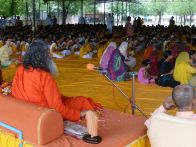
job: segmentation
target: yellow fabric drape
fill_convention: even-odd
[[[19,146],[21,142],[23,143],[23,147],[32,147],[34,146],[30,144],[22,141],[12,134],[9,134],[2,131],[0,131],[0,147],[19,147]]]
[[[105,50],[107,46],[108,45],[103,45],[99,47],[97,55],[98,59],[99,62],[101,58],[103,54],[103,53]]]
[[[80,57],[82,57],[92,51],[92,47],[91,47],[90,43],[86,43],[82,48],[81,46],[80,53]]]
[[[13,43],[12,42],[11,46],[13,53],[16,53],[17,51],[17,46]]]
[[[80,95],[93,98],[94,101],[101,103],[104,107],[123,112],[129,103],[128,101],[124,99],[123,95],[110,84],[102,75],[97,72],[90,71],[85,68],[88,63],[92,63],[98,66],[98,58],[88,59],[82,59],[74,54],[63,59],[53,59],[58,66],[59,74],[55,79],[58,85],[60,90],[63,95],[72,97],[73,96],[80,96]],[[141,106],[146,114],[149,114],[162,104],[163,100],[171,94],[172,89],[169,87],[161,87],[154,84],[150,85],[142,85],[135,79],[135,93],[137,104]],[[16,71],[16,68],[5,68],[1,71],[3,72],[3,77],[4,81],[8,81],[8,82],[12,81],[14,75]],[[115,83],[122,88],[124,92],[130,96],[131,94],[131,79],[130,81]],[[137,61],[141,63],[143,54],[139,55],[141,56],[136,55]],[[137,65],[134,69],[134,71],[137,71],[141,65],[137,63]],[[136,111],[139,115],[138,111]]]
[[[0,41],[0,48],[4,45],[3,41]]]
[[[0,147],[19,147],[21,141],[13,135],[11,134],[6,133],[2,131],[0,131]],[[147,135],[144,136],[139,138],[130,144],[125,147],[151,147],[150,144],[149,140],[147,136]],[[23,143],[23,147],[34,147],[34,146],[26,142],[21,142]]]
[[[181,52],[177,58],[176,60],[173,76],[176,81],[178,81],[182,84],[188,84],[189,81],[192,77],[195,72],[196,74],[196,68],[192,67],[189,63],[189,54],[186,52]]]
[[[177,58],[176,61],[175,65],[177,65],[183,62],[184,62],[188,63],[189,61],[189,54],[186,52],[181,52]]]
[[[151,147],[150,144],[149,140],[147,135],[144,136],[139,138],[133,142],[129,145],[126,147]]]

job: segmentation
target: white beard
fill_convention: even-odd
[[[48,61],[48,65],[50,72],[53,76],[57,76],[58,74],[58,68],[55,63],[52,59],[49,59]]]

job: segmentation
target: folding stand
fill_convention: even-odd
[[[111,80],[110,79],[107,75],[107,72],[102,72],[102,74],[109,80],[107,81],[111,81],[109,82],[113,84],[111,85],[114,85],[117,89],[129,102],[131,104],[132,112],[133,116],[135,113],[135,109],[137,109],[144,117],[148,118],[148,117],[140,108],[135,102],[135,76],[138,74],[135,72],[131,72],[132,78],[132,96],[131,98],[124,93],[120,87],[119,87]]]

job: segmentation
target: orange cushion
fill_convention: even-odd
[[[0,121],[7,124],[12,126],[22,131],[23,133],[23,139],[30,142],[34,144],[38,144],[43,145],[48,143],[62,136],[63,134],[63,120],[61,114],[52,109],[45,108],[40,106],[29,103],[0,94]]]

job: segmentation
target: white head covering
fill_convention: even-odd
[[[116,43],[114,42],[110,42],[107,48],[112,46],[112,47],[116,49],[117,47]]]
[[[53,53],[53,51],[57,49],[57,44],[55,42],[53,43],[50,45],[49,44],[50,52]]]
[[[122,55],[126,58],[127,58],[127,54],[128,42],[124,41],[123,41],[119,47],[119,50]]]

